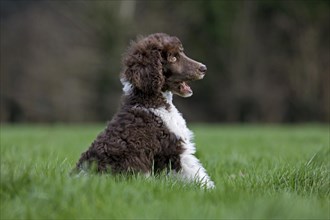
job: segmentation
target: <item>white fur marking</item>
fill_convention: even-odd
[[[127,79],[121,78],[120,80],[123,86],[123,91],[125,95],[128,95],[132,92],[133,88],[132,84],[127,81],[125,80]]]
[[[174,133],[177,137],[182,139],[184,142],[183,146],[185,150],[180,156],[181,158],[182,171],[180,173],[184,179],[192,181],[198,181],[204,186],[210,189],[215,187],[213,182],[207,174],[205,168],[201,164],[197,158],[193,155],[196,151],[195,147],[193,143],[193,133],[187,128],[186,123],[182,116],[175,107],[172,102],[172,96],[173,96],[171,92],[162,93],[170,106],[170,110],[167,110],[163,107],[155,109],[151,108],[149,110],[162,119],[166,125],[169,130]]]

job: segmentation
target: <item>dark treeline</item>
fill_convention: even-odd
[[[211,122],[329,122],[329,103],[330,19],[330,1],[301,1],[297,0],[281,1],[226,1],[215,0],[169,1],[162,0],[148,1],[2,1],[1,0],[1,93],[0,114],[2,122],[89,122],[109,120],[120,104],[121,86],[118,76],[121,70],[121,56],[132,39],[139,35],[146,35],[156,32],[163,32],[177,36],[182,40],[186,52],[189,56],[206,64],[208,68],[207,77],[203,80],[192,84],[195,94],[190,99],[176,98],[175,102],[189,120]]]

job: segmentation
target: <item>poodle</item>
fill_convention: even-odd
[[[165,171],[174,173],[184,180],[201,183],[201,187],[214,188],[214,184],[199,161],[194,155],[196,150],[193,141],[193,134],[187,127],[184,119],[172,102],[173,94],[183,97],[190,97],[193,93],[187,82],[203,79],[207,69],[205,65],[190,58],[185,55],[182,44],[178,38],[164,33],[156,33],[143,38],[138,38],[136,42],[132,42],[123,58],[123,70],[120,76],[123,88],[122,104],[117,113],[108,124],[104,131],[99,134],[87,151],[82,154],[75,168],[82,171],[94,163],[96,171],[101,173],[108,172],[116,174],[142,173],[148,176]]]

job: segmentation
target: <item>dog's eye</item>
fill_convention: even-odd
[[[172,62],[172,63],[177,61],[177,59],[174,55],[173,57],[170,57],[169,61]]]

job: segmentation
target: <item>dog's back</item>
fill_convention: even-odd
[[[95,140],[87,151],[82,154],[80,159],[77,164],[77,168],[82,169],[95,165],[96,171],[101,172],[121,173],[130,172],[139,172],[148,173],[152,171],[160,171],[166,168],[171,164],[171,168],[177,171],[180,170],[179,156],[183,151],[180,144],[180,140],[172,133],[168,130],[160,118],[151,112],[141,108],[133,108],[129,110],[121,110],[108,124],[106,128]]]

